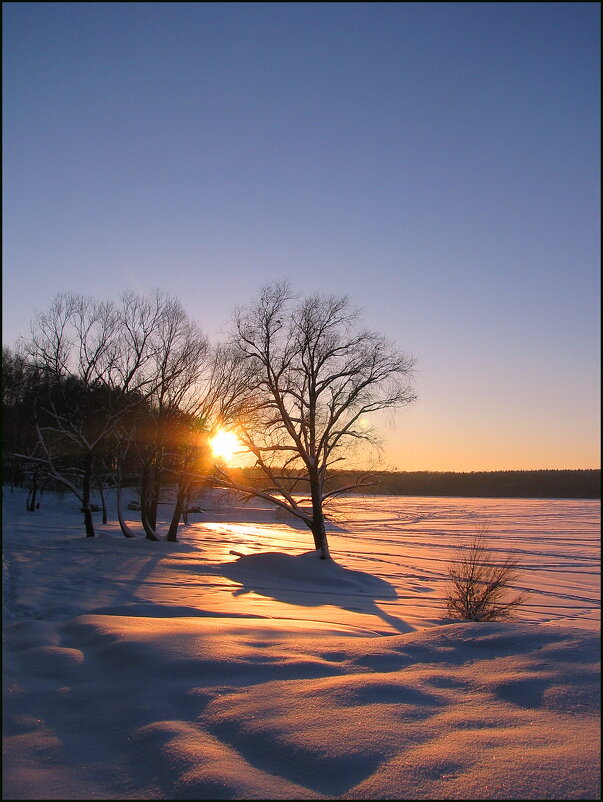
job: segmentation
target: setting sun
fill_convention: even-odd
[[[215,456],[227,462],[231,461],[234,455],[243,449],[242,445],[237,436],[232,432],[224,430],[219,430],[217,434],[210,440],[210,444]]]

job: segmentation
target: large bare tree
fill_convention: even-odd
[[[216,479],[224,486],[267,499],[302,520],[312,531],[315,547],[322,559],[329,557],[323,505],[328,498],[356,486],[327,490],[326,481],[333,466],[345,460],[353,445],[362,442],[376,443],[375,433],[367,424],[367,416],[380,410],[400,408],[413,402],[416,397],[412,384],[414,359],[396,349],[383,336],[360,326],[358,312],[351,307],[347,297],[313,295],[299,300],[294,297],[287,283],[273,283],[263,289],[257,302],[236,312],[234,342],[240,355],[253,369],[253,389],[256,399],[253,411],[238,428],[240,439],[253,455],[266,481],[261,487],[246,485],[224,466],[216,468]]]

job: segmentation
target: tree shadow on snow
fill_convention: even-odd
[[[227,578],[240,584],[234,595],[241,595],[251,592],[288,604],[313,607],[328,604],[353,612],[377,616],[402,634],[415,630],[404,621],[383,611],[377,604],[377,600],[393,600],[397,598],[396,590],[389,582],[364,572],[345,568],[332,560],[320,560],[314,550],[300,555],[293,555],[276,552],[269,552],[240,556],[237,560],[212,566],[207,566],[206,571]]]

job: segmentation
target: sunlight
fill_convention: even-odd
[[[244,450],[242,445],[238,438],[233,432],[221,429],[217,433],[210,441],[210,445],[215,456],[227,463],[232,461],[234,456]]]

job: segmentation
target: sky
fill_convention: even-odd
[[[100,298],[117,298],[125,289],[145,293],[158,287],[176,296],[213,341],[224,338],[233,309],[254,299],[263,284],[286,278],[301,293],[347,294],[367,323],[417,359],[417,402],[383,424],[383,466],[400,470],[487,470],[600,467],[600,7],[598,3],[16,3],[3,4],[3,344],[12,345],[28,331],[33,312],[47,308],[56,292],[70,291]]]

